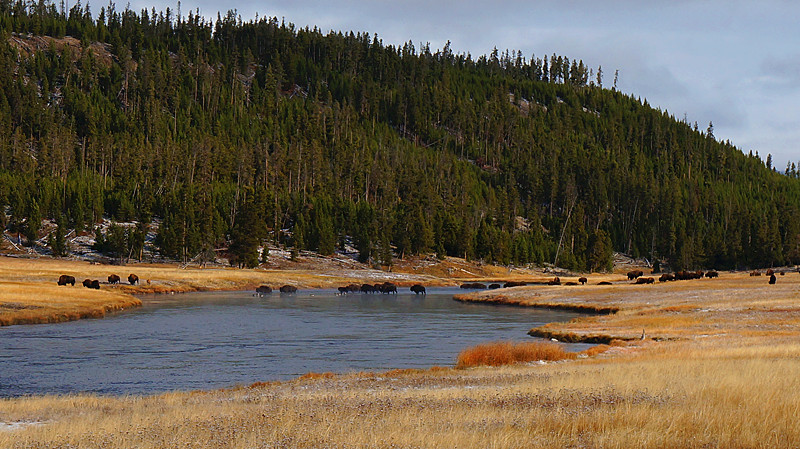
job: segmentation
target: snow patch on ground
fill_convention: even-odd
[[[0,422],[0,431],[13,431],[22,430],[28,427],[42,425],[44,424],[44,422],[34,421],[18,421],[14,422]]]

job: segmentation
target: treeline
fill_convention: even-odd
[[[48,1],[33,3],[0,0],[0,203],[7,208],[0,225],[35,239],[42,219],[51,217],[66,228],[89,229],[102,217],[147,223],[160,218],[158,245],[163,255],[182,260],[210,257],[214,249],[228,247],[232,262],[247,267],[259,263],[256,248],[269,238],[294,248],[330,253],[350,242],[359,250],[361,260],[390,265],[392,258],[430,252],[500,263],[552,263],[579,270],[601,270],[610,267],[612,250],[668,261],[673,268],[766,266],[800,262],[800,182],[790,166],[782,176],[760,160],[714,138],[712,125],[703,131],[603,84],[604,71],[558,55],[536,57],[508,51],[477,57],[412,45],[392,46],[367,33],[327,33],[265,18],[243,22],[233,11],[210,22],[195,12],[118,11],[112,2],[96,15],[78,2],[67,12]],[[99,245],[109,252],[138,254],[146,228],[101,237]]]

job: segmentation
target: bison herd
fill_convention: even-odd
[[[385,283],[373,284],[350,284],[344,287],[339,287],[338,291],[340,295],[347,295],[351,293],[376,294],[376,293],[389,294],[396,294],[398,293],[396,285],[390,282],[383,282]],[[412,287],[412,289],[416,294],[425,294],[425,288],[418,284]]]
[[[61,275],[56,283],[60,286],[64,286],[68,284],[74,287],[76,281],[74,276],[66,275]],[[100,281],[86,278],[82,283],[83,287],[100,290]],[[121,282],[121,277],[115,274],[112,274],[107,277],[108,284],[117,284]],[[130,274],[127,279],[131,285],[135,285],[139,283],[139,277],[135,274]]]

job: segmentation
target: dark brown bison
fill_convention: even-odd
[[[290,285],[284,285],[279,288],[281,293],[285,293],[290,294],[296,293],[298,291],[297,287]]]
[[[340,295],[346,295],[348,292],[348,288],[346,287],[339,287],[337,288],[339,296]]]
[[[84,287],[92,289],[100,289],[100,285],[98,280],[95,280],[85,279],[82,283]]]
[[[653,280],[655,279],[651,277],[639,277],[641,278],[637,278],[635,284],[652,284],[656,281]]]
[[[608,281],[601,281],[596,285],[612,285],[612,283]]]
[[[780,271],[779,273],[782,277],[783,275],[784,277],[785,273],[784,271]]]
[[[580,277],[578,280],[578,281],[581,285],[585,285],[588,281],[589,280],[585,277]]]
[[[659,282],[664,282],[677,280],[673,274],[665,273],[659,277]]]
[[[139,283],[139,278],[138,276],[134,274],[130,274],[128,277],[128,281],[131,285],[135,285]]]
[[[524,282],[520,281],[509,281],[505,283],[504,282],[503,288],[505,288],[523,286],[528,285]]]
[[[718,272],[712,270],[705,273],[705,277],[708,278],[715,278],[719,277],[719,276]]]
[[[770,268],[770,269],[767,270],[765,274],[767,275],[765,276],[770,276],[774,275],[774,270]]]
[[[75,285],[75,280],[74,276],[66,275],[61,275],[58,280],[58,285],[60,286],[70,284],[73,286]]]
[[[107,277],[109,285],[110,284],[116,284],[120,283],[121,279],[118,275],[114,274],[112,274]]]
[[[774,273],[771,276],[770,274],[769,283],[770,284],[776,284],[776,281],[777,279]]]
[[[561,285],[561,282],[559,277],[556,277],[549,281],[548,281],[547,285]]]
[[[396,285],[390,282],[385,282],[382,284],[380,284],[376,286],[381,293],[386,294],[397,294],[397,289]]]
[[[751,277],[756,276],[761,276],[761,273],[759,271],[755,270],[749,273]]]
[[[631,280],[636,279],[644,274],[642,270],[633,270],[627,273],[627,275],[628,279]]]
[[[580,285],[577,282],[573,281],[568,281],[564,283],[564,285],[569,286],[575,286]]]
[[[501,284],[497,283],[493,283],[488,286],[488,289],[498,289],[502,287]]]
[[[426,291],[425,287],[419,284],[416,284],[409,288],[413,292],[417,295],[422,294],[422,295],[426,295]]]
[[[466,283],[461,285],[460,288],[465,289],[486,289],[486,285],[485,284],[476,282],[477,283]]]
[[[273,293],[272,292],[272,288],[270,286],[266,285],[262,285],[256,288],[256,293],[260,295],[269,294]]]
[[[89,279],[85,279],[82,283],[83,286],[87,288],[90,288],[91,284],[91,280]]]
[[[361,293],[375,293],[376,289],[373,285],[369,284],[362,284],[360,288]]]

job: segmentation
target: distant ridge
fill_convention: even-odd
[[[387,46],[370,33],[324,33],[267,18],[244,22],[232,12],[211,22],[193,14],[176,18],[172,12],[117,10],[113,2],[94,16],[78,3],[65,15],[53,2],[26,4],[0,0],[0,198],[2,227],[33,240],[45,238],[59,254],[66,229],[87,230],[105,218],[143,224],[102,233],[98,248],[110,256],[139,255],[152,218],[161,220],[155,242],[163,256],[187,261],[222,250],[235,266],[255,266],[260,262],[258,248],[267,240],[327,255],[349,244],[358,250],[360,259],[383,267],[408,254],[440,254],[504,264],[549,263],[580,272],[610,269],[614,251],[666,262],[672,269],[758,267],[800,263],[800,184],[795,166],[780,175],[758,158],[714,138],[712,124],[703,130],[608,87],[602,68],[588,68],[578,59],[497,51],[475,58],[444,49]],[[60,224],[48,237],[40,227],[44,217]]]

